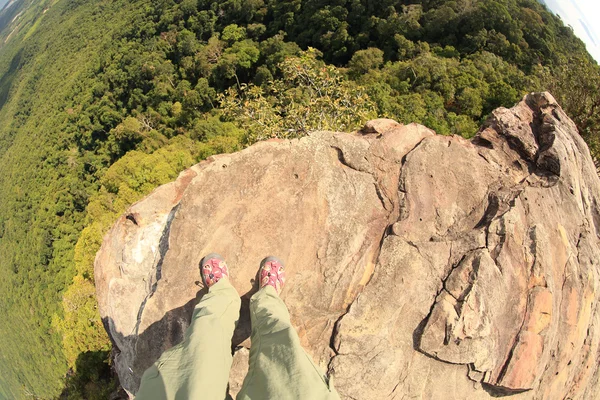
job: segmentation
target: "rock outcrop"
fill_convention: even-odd
[[[204,254],[215,251],[227,256],[233,283],[242,297],[242,318],[233,339],[234,355],[230,389],[236,392],[247,369],[249,325],[247,306],[258,264],[265,255],[275,254],[287,261],[288,283],[282,294],[305,348],[332,377],[343,399],[483,399],[500,396],[523,399],[600,399],[600,182],[586,146],[571,121],[549,93],[534,93],[511,109],[497,109],[473,140],[438,135],[421,125],[402,125],[390,120],[373,120],[356,134],[317,132],[298,140],[260,142],[238,153],[213,157],[183,172],[175,182],[163,186],[130,208],[110,230],[96,259],[95,276],[100,311],[116,351],[115,365],[124,388],[135,394],[143,371],[165,350],[181,340],[196,302],[205,292],[200,283],[198,264]]]

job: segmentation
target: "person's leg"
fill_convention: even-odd
[[[326,376],[314,363],[302,347],[297,333],[291,324],[288,310],[277,291],[284,284],[282,279],[280,285],[272,281],[267,284],[267,279],[261,276],[261,289],[250,299],[250,308],[252,329],[249,365],[249,370],[242,388],[237,397],[238,400],[281,399],[340,399],[334,389],[329,386]]]
[[[209,291],[201,300],[195,308],[190,325],[184,336],[183,342],[165,352],[155,364],[144,373],[140,389],[135,400],[164,399],[186,400],[191,399],[224,400],[226,396],[230,367],[232,363],[231,346],[231,339],[238,320],[241,301],[237,292],[227,279],[209,282]]]

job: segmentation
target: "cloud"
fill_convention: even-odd
[[[597,42],[596,44],[595,36],[582,19],[579,20],[579,21],[583,27],[586,32],[586,33],[593,45],[597,47]]]
[[[586,45],[587,50],[596,60],[600,62],[600,24],[597,23],[596,16],[600,16],[600,2],[597,0],[547,0],[543,1],[550,10],[559,15],[565,24],[571,26],[574,32]]]

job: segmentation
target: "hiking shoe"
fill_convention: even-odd
[[[224,278],[229,278],[229,273],[227,265],[222,256],[216,253],[210,253],[201,260],[200,265],[200,272],[204,285],[209,288],[220,280]]]
[[[275,257],[270,256],[261,261],[259,275],[259,285],[261,289],[268,285],[272,286],[276,291],[278,295],[283,288],[285,281],[284,265],[282,261]]]

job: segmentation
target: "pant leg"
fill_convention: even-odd
[[[136,400],[185,400],[192,399],[215,400],[225,400],[230,368],[232,363],[231,340],[236,325],[238,321],[241,301],[239,295],[227,279],[222,279],[210,288],[208,292],[195,307],[191,323],[184,336],[183,342],[164,352],[157,362],[144,373]]]
[[[284,303],[271,286],[266,286],[254,295],[250,301],[250,308],[252,329],[249,362],[249,371],[244,381],[243,386],[237,397],[238,400],[303,399],[317,400],[322,399],[340,399],[337,393],[328,383],[325,375],[314,363],[302,347],[295,329],[291,326],[289,313]]]

